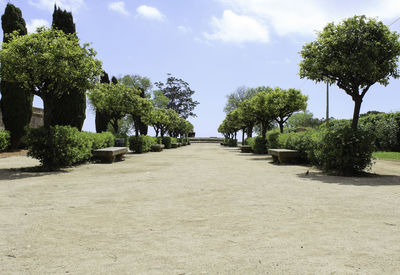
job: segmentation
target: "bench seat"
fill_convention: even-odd
[[[252,147],[249,145],[242,145],[241,147],[240,145],[240,149],[242,153],[251,153],[252,151]]]
[[[268,149],[268,153],[273,157],[273,161],[279,163],[291,163],[296,162],[299,156],[299,152],[297,150],[281,149]]]
[[[154,152],[161,152],[165,147],[165,145],[163,144],[155,144],[151,145],[151,151]]]
[[[125,147],[109,147],[105,148],[99,149],[93,151],[93,156],[98,158],[103,162],[111,163],[115,160],[121,160],[123,159],[123,155],[128,152],[128,149]]]

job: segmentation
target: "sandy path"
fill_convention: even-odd
[[[400,163],[379,161],[373,169],[383,176],[363,178],[349,178],[325,176],[313,170],[305,177],[307,167],[291,165],[278,166],[271,163],[269,157],[238,153],[237,149],[224,148],[213,144],[196,144],[186,147],[139,155],[129,155],[125,161],[112,164],[96,164],[84,165],[57,173],[23,173],[9,168],[37,165],[35,160],[19,156],[0,159],[0,274],[267,274],[387,274],[400,273]]]

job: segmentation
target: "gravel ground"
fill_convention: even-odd
[[[270,157],[239,153],[238,149],[222,147],[216,144],[195,144],[185,147],[140,155],[128,154],[125,161],[109,164],[89,164],[52,173],[23,172],[18,168],[35,166],[39,162],[24,156],[0,157],[0,274],[269,274],[398,274],[400,270],[400,162],[377,161],[372,170],[377,176],[352,178],[327,176],[314,169],[299,165],[276,165],[271,163]]]

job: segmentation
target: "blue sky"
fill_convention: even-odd
[[[400,15],[400,1],[396,0],[346,0],[191,0],[127,0],[123,1],[83,0],[16,0],[10,2],[21,9],[30,32],[34,31],[38,26],[51,24],[54,2],[63,8],[72,11],[78,35],[82,42],[90,42],[98,53],[97,58],[103,62],[103,67],[110,75],[121,76],[127,74],[136,74],[148,77],[154,82],[165,81],[167,72],[186,81],[196,92],[194,98],[201,103],[194,111],[199,117],[189,119],[195,125],[196,136],[218,136],[217,129],[225,116],[223,109],[226,102],[226,96],[240,86],[255,87],[260,85],[285,88],[297,88],[309,96],[308,109],[318,118],[325,118],[325,86],[308,80],[300,79],[298,75],[300,58],[299,52],[304,44],[315,39],[315,32],[322,29],[328,22],[338,22],[347,17],[364,14],[381,20],[395,31],[400,31],[400,20],[392,24]],[[400,79],[396,80],[392,79],[387,87],[376,84],[372,86],[364,99],[361,112],[372,110],[385,111],[400,111]],[[330,100],[330,115],[337,118],[352,118],[353,103],[350,97],[336,87],[332,85]],[[95,131],[94,114],[89,105],[84,130]],[[3,13],[7,1],[0,0],[0,7]],[[41,107],[41,101],[36,99],[34,105]]]

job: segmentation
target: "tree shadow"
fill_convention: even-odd
[[[345,185],[358,186],[400,186],[400,176],[396,175],[382,175],[370,173],[365,173],[359,176],[350,177],[330,175],[319,171],[317,172],[309,172],[307,175],[304,173],[296,175],[300,178],[309,179],[313,181],[317,181],[329,184]]]
[[[8,181],[21,179],[38,177],[58,174],[67,173],[69,172],[65,170],[49,171],[43,171],[40,166],[34,166],[32,167],[16,168],[12,168],[0,169],[0,181]]]

